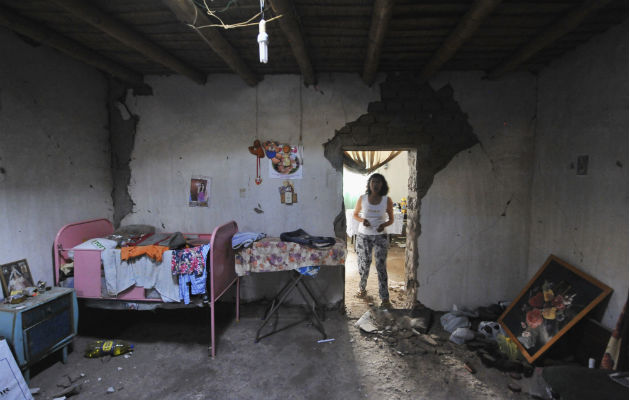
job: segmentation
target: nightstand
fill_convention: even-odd
[[[67,347],[77,333],[78,325],[78,308],[76,295],[74,289],[58,287],[54,287],[50,290],[17,304],[0,304],[0,336],[4,336],[12,348],[18,365],[23,372],[25,379],[29,380],[29,369],[31,365],[57,350],[62,349],[62,362],[67,362]]]

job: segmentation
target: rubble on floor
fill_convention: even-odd
[[[452,364],[454,358],[461,362],[461,367],[471,374],[476,374],[479,368],[495,369],[503,373],[505,391],[516,394],[522,392],[541,399],[551,399],[551,395],[541,377],[541,373],[534,377],[534,367],[522,359],[512,359],[501,351],[497,339],[501,332],[494,321],[479,321],[478,316],[496,320],[500,314],[501,309],[493,306],[474,311],[474,316],[466,329],[473,333],[473,338],[464,344],[457,344],[450,339],[451,334],[438,324],[432,324],[434,319],[441,320],[433,310],[420,306],[409,309],[383,309],[372,306],[355,322],[355,327],[361,330],[366,338],[381,348],[388,347],[400,357],[437,357],[440,362]]]

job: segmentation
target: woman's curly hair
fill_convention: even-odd
[[[377,193],[381,196],[384,196],[388,194],[389,190],[389,187],[387,182],[384,176],[378,173],[374,173],[376,174],[371,175],[368,180],[366,186],[366,194],[371,194],[370,186],[370,182],[375,179],[379,179],[382,183],[381,189],[379,193]]]

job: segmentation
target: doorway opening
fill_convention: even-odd
[[[349,317],[360,317],[371,305],[379,306],[381,302],[379,297],[378,280],[374,256],[371,262],[367,285],[367,296],[359,299],[355,296],[359,288],[360,278],[356,248],[356,234],[360,223],[352,218],[358,198],[366,192],[367,181],[370,175],[378,173],[384,176],[389,186],[389,196],[394,204],[394,223],[386,229],[389,247],[386,262],[390,301],[394,308],[403,308],[406,299],[405,288],[405,283],[407,279],[406,268],[407,211],[406,202],[409,197],[409,178],[410,174],[409,159],[409,152],[405,150],[399,150],[397,155],[373,171],[361,173],[344,165],[343,170],[343,194],[346,217],[347,255],[345,267],[345,281],[344,294],[346,311]],[[381,159],[385,159],[388,154],[392,153],[391,149],[378,151],[370,149],[370,152],[376,152],[381,153]]]

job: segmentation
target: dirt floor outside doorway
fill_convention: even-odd
[[[347,315],[351,318],[358,318],[369,309],[371,305],[376,306],[380,306],[380,299],[378,293],[378,280],[376,270],[373,261],[372,263],[368,279],[367,290],[368,296],[364,299],[360,299],[355,297],[359,285],[360,277],[358,270],[358,261],[356,252],[354,250],[354,245],[349,237],[347,248],[348,252],[345,267],[345,305]],[[388,252],[387,263],[388,278],[390,298],[393,308],[402,308],[405,300],[404,293],[405,265],[405,236],[395,237],[390,241],[390,247]]]

